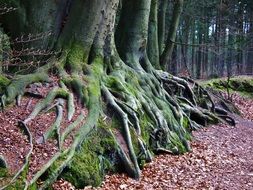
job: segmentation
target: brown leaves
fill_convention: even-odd
[[[72,184],[68,182],[61,179],[59,180],[55,183],[53,185],[53,189],[56,190],[74,190],[75,188]]]
[[[24,163],[25,157],[29,150],[29,145],[27,137],[23,134],[17,126],[18,120],[24,120],[32,111],[35,106],[40,100],[36,98],[27,97],[23,97],[20,106],[14,106],[7,108],[4,112],[0,112],[0,155],[3,155],[7,162],[10,170],[10,172],[14,173],[21,168]],[[56,140],[51,139],[44,143],[38,143],[38,139],[42,137],[42,136],[54,122],[56,115],[54,111],[51,111],[46,113],[44,112],[40,113],[35,119],[28,123],[29,130],[31,131],[33,138],[34,147],[31,158],[29,164],[28,180],[32,178],[35,173],[51,158],[52,158],[55,153],[59,151],[57,147],[57,143]],[[58,81],[59,79],[55,77],[51,77],[51,84],[42,84],[38,83],[29,85],[26,90],[33,90],[41,95],[45,97],[50,90],[55,86],[58,85]],[[82,108],[81,106],[77,104],[77,100],[75,100],[76,112],[71,122],[67,120],[67,112],[65,107],[64,114],[64,119],[61,125],[61,132],[72,122],[76,119],[81,112],[87,115],[87,110]],[[65,140],[63,148],[69,147],[73,141],[71,135]],[[71,133],[74,134],[75,130]]]
[[[242,114],[242,117],[249,120],[253,121],[253,99],[249,99],[241,96],[237,93],[234,93],[233,96],[233,100],[234,104],[238,107]]]

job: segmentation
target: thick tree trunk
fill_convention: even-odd
[[[116,33],[116,43],[120,56],[126,64],[134,69],[141,71],[142,70],[150,71],[151,64],[147,58],[147,54],[146,50],[148,38],[148,25],[151,2],[151,0],[147,0],[131,1],[123,0],[123,4],[121,12],[121,17]]]
[[[61,50],[59,56],[53,58],[45,64],[39,66],[34,73],[19,75],[8,85],[0,100],[2,108],[24,95],[27,86],[33,83],[39,83],[48,82],[52,73],[56,73],[59,81],[49,93],[36,104],[33,110],[26,119],[19,122],[19,126],[25,131],[31,148],[24,161],[24,165],[17,173],[5,180],[3,188],[34,189],[47,189],[59,176],[71,182],[79,188],[89,184],[96,185],[100,184],[107,166],[114,171],[120,166],[131,176],[137,179],[140,177],[140,165],[145,162],[151,161],[153,153],[167,152],[179,154],[190,150],[189,143],[191,131],[199,128],[209,123],[215,123],[229,117],[225,115],[219,116],[213,101],[207,91],[190,79],[175,77],[166,72],[155,70],[153,66],[156,66],[154,55],[147,55],[147,47],[148,39],[159,41],[152,31],[153,37],[147,38],[152,25],[157,28],[155,20],[157,2],[149,0],[123,0],[116,32],[116,37],[114,39],[116,14],[118,10],[119,0],[100,0],[32,1],[24,1],[12,0],[10,6],[18,6],[18,11],[13,15],[4,16],[2,21],[5,30],[15,37],[23,34],[40,32],[53,31],[50,40],[34,41],[29,41],[29,47],[43,43],[45,49],[54,47],[54,50]],[[30,161],[34,146],[44,144],[47,139],[52,137],[55,132],[58,150],[46,164],[28,178]],[[34,138],[29,129],[30,122],[37,118],[38,114],[42,114],[52,106],[56,107],[56,116],[55,123],[38,140]],[[85,119],[83,113],[61,132],[61,124],[65,114],[68,122],[72,121],[75,110],[75,101],[87,108],[88,114]],[[181,12],[181,1],[179,1],[179,8],[175,8],[176,22],[173,18],[171,33],[174,33],[169,39],[173,40],[178,21],[178,11]],[[62,146],[69,134],[73,135],[73,143],[67,147]],[[67,109],[62,105],[62,101],[66,103]],[[12,27],[8,21],[12,21]],[[28,14],[32,17],[27,19]],[[151,65],[149,58],[153,61]],[[1,162],[5,158],[0,158]],[[38,19],[38,23],[34,22]]]

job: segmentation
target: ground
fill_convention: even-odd
[[[6,160],[8,167],[9,174],[15,174],[23,166],[25,157],[28,153],[31,147],[27,138],[20,129],[18,125],[18,121],[23,121],[32,111],[36,105],[40,100],[39,98],[32,98],[28,96],[24,96],[21,100],[19,106],[15,105],[9,105],[5,110],[0,112],[0,155],[3,155]],[[56,114],[54,110],[56,108],[52,108],[52,110],[39,115],[37,118],[29,122],[28,126],[32,135],[35,140],[34,145],[32,151],[30,163],[28,173],[28,178],[31,180],[34,176],[42,167],[45,164],[57,153],[58,149],[57,142],[53,139],[49,139],[44,143],[39,142],[43,135],[52,125],[55,121],[55,116]],[[26,91],[34,94],[38,94],[43,97],[45,97],[49,91],[58,85],[58,79],[52,76],[50,82],[42,84],[40,83],[35,83],[29,86]],[[63,114],[65,116],[63,122],[61,126],[60,132],[63,133],[68,125],[77,119],[82,111],[87,116],[87,109],[80,107],[75,99],[76,111],[71,121],[68,121],[66,115],[66,109],[64,109]],[[72,144],[73,140],[73,134],[75,133],[75,129],[67,138],[63,143],[63,147],[68,147]],[[5,179],[0,177],[0,189],[5,183]]]
[[[237,124],[235,128],[224,124],[213,126],[193,132],[194,139],[192,142],[192,151],[183,155],[162,155],[158,156],[150,163],[144,167],[140,181],[136,181],[123,174],[108,175],[102,185],[99,189],[198,189],[253,189],[253,100],[235,93],[232,97],[234,102],[239,108],[242,113],[242,117],[236,116]],[[24,158],[29,150],[29,142],[17,127],[18,120],[23,120],[39,100],[35,98],[28,98],[24,97],[21,102],[21,106],[10,106],[5,111],[0,113],[0,154],[5,156],[8,166],[14,174],[22,166]],[[29,175],[30,178],[52,157],[57,150],[57,142],[50,140],[44,144],[36,143],[32,153]],[[54,120],[54,111],[48,113],[42,114],[35,120],[29,124],[32,135],[38,140]],[[36,86],[30,86],[30,90],[36,89],[40,94],[44,96],[48,90],[56,85],[58,79],[54,79],[48,84]],[[74,189],[72,185],[67,182],[59,179],[53,186],[55,190],[60,189]],[[77,110],[73,120],[77,118],[80,112],[88,112],[84,109],[77,106]],[[64,146],[71,144],[72,138],[66,140]],[[65,128],[69,122],[66,120],[61,130]],[[0,187],[1,185],[1,175],[0,177]]]

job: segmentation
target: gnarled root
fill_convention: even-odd
[[[104,72],[102,62],[104,61],[95,59],[93,64],[87,66],[89,73],[86,77],[81,72],[80,74],[64,72],[63,66],[58,68],[61,79],[59,86],[54,88],[38,103],[30,114],[25,120],[20,122],[28,136],[32,147],[32,138],[27,126],[31,120],[35,119],[39,114],[52,109],[56,110],[56,119],[52,126],[47,129],[43,136],[35,141],[38,143],[43,143],[48,139],[55,136],[60,150],[43,166],[35,174],[31,180],[27,181],[25,176],[25,188],[33,187],[39,179],[46,175],[46,179],[38,189],[45,189],[51,184],[63,173],[63,176],[70,171],[72,161],[79,156],[78,153],[81,149],[82,145],[89,139],[88,135],[93,131],[100,130],[97,126],[100,115],[104,114],[113,121],[117,121],[117,126],[112,122],[103,128],[111,135],[110,143],[114,149],[109,152],[116,152],[120,160],[128,174],[137,179],[140,177],[140,166],[145,162],[151,161],[152,157],[152,152],[157,153],[170,153],[179,154],[191,150],[189,143],[191,139],[191,131],[200,128],[209,124],[224,121],[234,125],[234,120],[228,115],[226,111],[215,106],[215,102],[209,92],[190,79],[175,77],[165,72],[157,71],[149,73],[142,71],[135,71],[122,63],[120,71],[112,67],[116,64],[111,63],[110,72]],[[7,88],[7,92],[2,98],[2,107],[23,93],[16,92],[16,88],[23,90],[29,83],[37,81],[43,81],[47,78],[45,72],[43,72],[29,75],[29,82],[22,76],[23,83],[20,87],[16,80]],[[66,103],[67,111],[67,120],[72,121],[75,111],[75,100],[74,93],[78,98],[79,102],[88,107],[88,116],[85,121],[85,116],[83,112],[68,126],[60,133],[60,127],[64,116],[63,111]],[[11,182],[12,184],[27,166],[31,152],[26,156],[26,162],[23,168],[14,177]],[[73,143],[68,147],[63,146],[65,140],[71,133],[73,136]],[[100,150],[94,154],[100,158],[103,157],[106,151]],[[103,159],[99,159],[100,165],[103,165]],[[88,154],[89,150],[84,150],[83,154]],[[98,145],[105,149],[106,145]],[[100,170],[101,166],[95,169]],[[104,100],[103,104],[100,99]]]

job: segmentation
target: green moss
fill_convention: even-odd
[[[183,127],[188,131],[192,130],[190,128],[190,123],[188,118],[187,117],[183,117]]]
[[[82,71],[82,68],[85,62],[85,56],[84,47],[81,45],[77,43],[73,43],[69,49],[71,49],[70,50],[67,57],[66,64],[66,68],[72,72],[78,72]]]
[[[141,135],[142,139],[144,140],[147,145],[149,145],[150,135],[151,131],[151,127],[149,127],[153,125],[151,119],[145,114],[143,114],[140,119]]]
[[[231,92],[239,92],[241,95],[249,97],[252,97],[253,89],[253,78],[251,77],[244,77],[238,76],[240,77],[234,77],[230,79],[229,84],[227,83],[227,79],[225,78],[214,79],[202,82],[201,83],[202,86],[206,87],[206,86],[220,90],[225,91],[223,90],[227,90],[227,86]]]
[[[42,82],[49,81],[49,78],[47,74],[42,72],[40,73],[35,73],[24,75],[17,76],[6,89],[7,100],[6,101],[7,103],[11,103],[16,97],[17,95],[22,94],[26,86],[32,83],[38,82]]]
[[[114,170],[113,166],[112,155],[115,154],[115,148],[116,144],[115,144],[114,140],[106,130],[107,126],[102,122],[100,120],[98,125],[97,130],[92,132],[86,141],[82,144],[81,148],[75,156],[70,165],[64,172],[61,177],[65,179],[70,182],[78,188],[82,188],[87,185],[91,185],[96,186],[100,185],[106,172],[109,171]]]
[[[134,128],[131,127],[129,130],[130,130],[131,138],[132,139],[132,143],[134,150],[135,153],[137,156],[140,151],[139,143],[138,142],[138,138]]]
[[[0,168],[0,178],[7,177],[8,176],[8,172],[7,168]]]
[[[107,86],[112,89],[118,92],[126,91],[124,86],[123,85],[119,80],[117,77],[112,76],[108,76],[107,78],[106,76],[105,82],[106,86]]]
[[[90,68],[91,75],[87,76],[87,81],[89,82],[87,90],[88,90],[88,94],[89,96],[93,96],[100,97],[101,90],[100,87],[100,81],[103,71],[103,69],[102,60],[98,58],[99,59],[94,60],[94,61]]]
[[[186,149],[183,144],[178,135],[174,132],[170,132],[169,141],[170,139],[172,147],[170,149],[175,153],[185,153],[186,151]]]
[[[0,76],[0,94],[3,94],[6,88],[10,83],[10,80],[5,77],[1,75]]]
[[[15,190],[24,189],[25,185],[24,180],[21,178],[20,178],[12,184],[5,188],[5,190]]]

